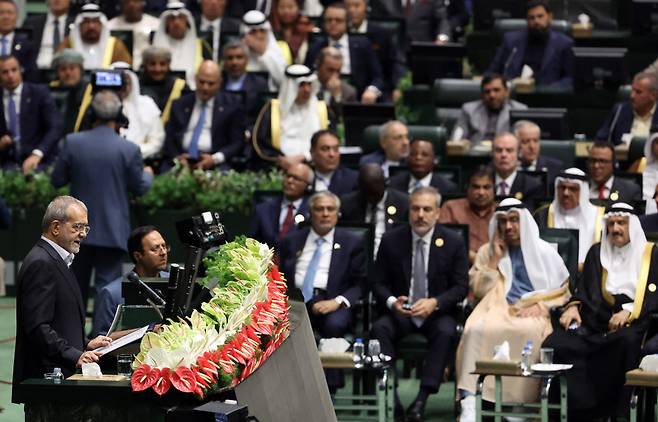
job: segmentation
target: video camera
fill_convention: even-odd
[[[92,91],[94,94],[102,90],[110,90],[118,92],[124,87],[124,76],[122,70],[116,69],[118,70],[96,70],[91,73],[91,77]]]

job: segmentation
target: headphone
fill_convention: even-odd
[[[117,113],[112,116],[106,116],[102,117],[98,116],[94,110],[93,103],[93,98],[92,102],[87,109],[83,120],[83,124],[85,128],[90,128],[93,123],[98,120],[104,122],[115,121],[119,128],[127,128],[129,124],[128,118],[124,115],[123,110],[121,97],[119,96],[118,92],[111,90],[102,90],[106,92],[109,92],[116,97],[117,101],[121,104],[117,110]],[[94,98],[98,93],[98,92],[94,94]]]

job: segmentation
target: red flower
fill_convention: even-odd
[[[171,386],[171,382],[169,376],[170,376],[170,372],[169,368],[163,368],[160,372],[157,368],[153,371],[159,371],[159,377],[155,383],[152,388],[158,395],[162,396],[168,391]]]
[[[131,380],[131,386],[133,391],[142,391],[147,389],[153,385],[156,381],[159,375],[160,371],[156,369],[152,369],[149,365],[143,364],[136,369],[132,375]]]
[[[170,380],[172,385],[178,390],[185,393],[194,391],[197,385],[196,377],[192,370],[184,366],[180,366],[176,368],[176,370],[170,373]]]

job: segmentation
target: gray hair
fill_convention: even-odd
[[[329,198],[333,200],[338,211],[341,206],[341,202],[339,197],[330,191],[326,190],[324,191],[320,191],[315,193],[310,197],[308,202],[311,209],[314,207],[315,202],[322,198]]]
[[[411,193],[409,198],[419,195],[427,194],[428,195],[434,195],[436,199],[436,207],[440,209],[442,199],[441,195],[437,189],[431,186],[421,186],[414,189]]]
[[[513,126],[513,133],[518,139],[520,131],[526,128],[532,129],[536,130],[540,135],[541,133],[541,128],[535,123],[531,121],[527,120],[521,120],[516,122]]]
[[[248,56],[249,52],[247,47],[246,46],[241,40],[237,39],[234,39],[225,44],[222,50],[222,56],[223,58],[226,54],[228,50],[238,48],[242,50],[244,54]]]
[[[379,141],[381,142],[388,138],[390,135],[389,133],[393,127],[397,124],[399,124],[406,127],[406,125],[402,122],[398,120],[390,120],[385,123],[380,127],[379,134]]]
[[[655,93],[658,93],[658,77],[655,73],[649,72],[641,72],[637,74],[633,77],[633,82],[639,81],[643,79],[648,79],[651,90]]]
[[[109,90],[101,90],[95,94],[91,103],[91,106],[97,119],[103,121],[111,121],[116,119],[119,115],[121,109],[122,103],[117,93]]]
[[[87,207],[83,202],[71,196],[58,196],[51,201],[47,207],[42,220],[42,233],[46,233],[52,222],[56,220],[63,222],[68,221],[68,217],[67,212],[70,206],[75,205],[79,206],[87,213]]]
[[[171,63],[172,58],[172,54],[170,50],[166,48],[152,46],[145,49],[142,54],[142,61],[144,64],[151,61],[158,59],[163,59]]]
[[[322,49],[319,54],[316,60],[315,65],[316,69],[320,67],[328,57],[332,58],[336,60],[340,60],[342,63],[343,57],[341,52],[336,47],[329,46]]]

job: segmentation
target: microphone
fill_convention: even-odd
[[[609,134],[607,140],[608,143],[611,143],[611,139],[617,122],[619,117],[620,111],[621,113],[622,104],[620,104],[617,108],[616,112],[614,116],[609,130]]]
[[[515,56],[517,52],[518,48],[515,46],[510,53],[505,63],[502,73],[503,76],[506,76],[506,72],[511,63],[512,60]]]
[[[132,271],[127,275],[127,279],[137,285],[140,293],[144,295],[149,303],[154,306],[164,306],[165,302],[163,298],[156,292],[147,285],[139,278],[138,274]]]

